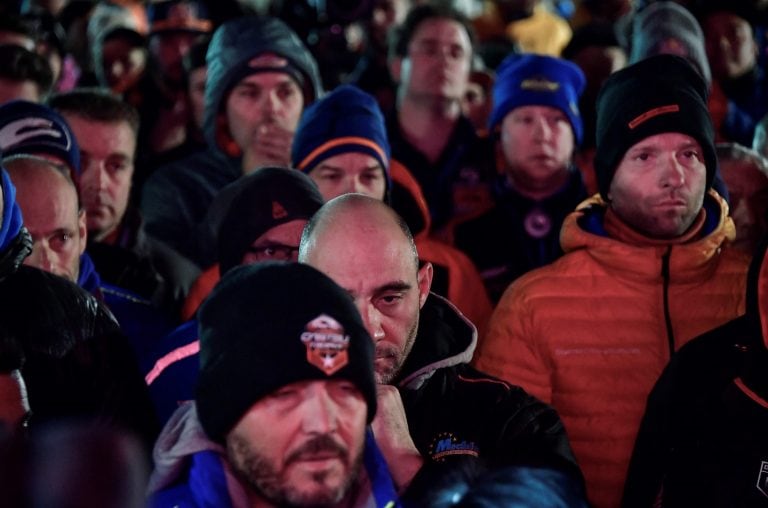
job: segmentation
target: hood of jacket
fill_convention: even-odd
[[[438,369],[471,362],[477,343],[477,329],[455,306],[446,299],[431,292],[420,312],[417,335],[413,348],[404,364],[401,372],[394,384],[400,388],[417,389]]]
[[[296,34],[283,22],[277,18],[267,17],[247,16],[231,20],[223,24],[214,34],[206,56],[207,68],[207,76],[205,93],[204,134],[209,147],[220,148],[216,140],[217,118],[231,89],[242,79],[255,71],[249,66],[250,59],[269,52],[284,58],[302,75],[305,106],[318,98],[323,93],[319,72],[314,58]]]
[[[198,452],[207,450],[224,453],[223,448],[208,438],[199,422],[194,402],[189,401],[182,404],[173,414],[166,424],[156,442],[153,451],[154,470],[150,478],[147,493],[153,493],[159,491],[179,481],[185,474],[189,464],[190,457]]]
[[[431,218],[425,197],[418,181],[405,166],[396,160],[392,160],[390,164],[390,171],[392,183],[391,198],[392,206],[408,225],[414,238],[427,236],[431,228]]]
[[[713,189],[706,194],[703,206],[706,211],[706,218],[701,238],[682,244],[642,246],[632,245],[610,238],[604,228],[603,221],[607,203],[598,195],[589,198],[580,204],[575,211],[567,216],[562,227],[560,238],[562,248],[566,254],[583,249],[590,256],[622,279],[639,279],[658,278],[663,257],[669,252],[669,270],[672,283],[705,278],[717,268],[716,264],[710,262],[725,243],[732,242],[735,238],[735,224],[729,216],[728,204]]]

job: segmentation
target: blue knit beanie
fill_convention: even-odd
[[[578,106],[578,100],[585,86],[586,81],[583,73],[577,65],[559,58],[530,54],[508,56],[498,67],[493,92],[494,105],[489,122],[489,129],[493,130],[511,110],[517,107],[531,105],[550,106],[561,110],[570,121],[576,142],[580,144],[583,138],[583,125]]]
[[[80,154],[78,145],[74,135],[65,120],[57,112],[43,105],[22,100],[15,100],[0,106],[0,150],[3,158],[20,154],[35,155],[50,155],[58,158],[68,165],[73,181],[78,182],[80,174]]]
[[[0,221],[0,252],[4,252],[10,243],[19,233],[22,227],[22,216],[20,208],[15,198],[16,190],[4,168],[0,167],[0,181],[2,188],[2,198],[3,202],[2,209],[2,217]]]
[[[305,109],[294,137],[292,148],[292,161],[295,168],[307,173],[323,160],[336,155],[353,152],[365,153],[375,158],[385,171],[389,187],[389,171],[390,149],[383,115],[375,99],[369,94],[352,85],[343,85]]]

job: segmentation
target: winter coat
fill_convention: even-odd
[[[587,196],[580,171],[573,166],[568,180],[563,187],[551,196],[540,200],[533,200],[519,194],[507,184],[506,176],[501,177],[493,189],[495,206],[478,217],[456,225],[454,229],[454,244],[469,256],[480,271],[492,300],[497,302],[509,284],[519,276],[531,270],[548,264],[562,255],[559,236],[563,221]]]
[[[249,506],[244,488],[227,463],[223,447],[209,440],[198,421],[195,403],[188,402],[178,409],[163,430],[156,444],[153,455],[155,467],[148,489],[150,496],[149,506],[153,508],[204,508],[244,508]],[[399,504],[389,470],[370,432],[366,431],[365,448],[363,454],[363,473],[369,481],[360,483],[370,486],[370,490],[359,493],[353,508],[397,508]]]
[[[635,446],[624,493],[624,507],[673,507],[696,506],[731,507],[768,506],[768,371],[768,308],[765,301],[768,282],[767,243],[756,255],[749,273],[746,314],[690,342],[675,354],[651,393]]]
[[[160,340],[173,330],[175,321],[154,307],[150,301],[128,290],[103,282],[90,257],[86,251],[80,258],[78,285],[89,292],[105,305],[114,316],[120,326],[122,332],[130,339],[136,359],[141,363],[147,362],[147,356],[155,347]]]
[[[429,208],[432,222],[436,230],[445,226],[452,218],[474,214],[479,209],[483,209],[490,205],[490,195],[488,189],[488,183],[495,174],[492,140],[479,137],[469,119],[463,116],[459,117],[445,148],[436,162],[430,162],[427,157],[409,142],[402,131],[396,112],[391,112],[386,121],[387,132],[391,148],[391,158],[399,162],[408,169],[420,185]]]
[[[429,475],[432,464],[442,474],[444,465],[469,458],[478,459],[492,469],[513,465],[525,465],[561,469],[581,482],[581,475],[576,465],[561,421],[554,409],[531,396],[520,388],[478,371],[469,365],[476,345],[476,330],[448,301],[431,293],[421,311],[418,332],[413,348],[395,382],[401,394],[411,436],[427,464],[418,475]]]
[[[694,337],[744,313],[744,289],[748,258],[725,245],[735,237],[735,228],[726,203],[712,190],[705,200],[706,219],[701,238],[682,244],[637,246],[611,239],[602,227],[606,204],[597,196],[586,201],[565,220],[560,239],[566,254],[552,264],[530,272],[515,281],[505,292],[494,313],[485,341],[480,344],[475,366],[521,387],[555,407],[562,417],[578,461],[586,477],[590,501],[597,507],[618,507],[632,449],[648,394],[673,352]]]

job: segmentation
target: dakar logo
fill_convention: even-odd
[[[447,432],[438,434],[429,447],[429,454],[434,461],[443,461],[446,457],[458,455],[470,455],[475,457],[479,457],[479,447],[473,442],[465,440],[460,440],[452,433]]]
[[[768,497],[768,461],[762,461],[758,478],[757,484],[757,488],[764,496]]]
[[[272,201],[272,218],[276,220],[284,218],[288,216],[288,213],[282,204],[277,201]]]
[[[349,360],[348,351],[350,337],[344,334],[344,330],[340,323],[328,315],[322,314],[307,324],[301,338],[307,349],[307,359],[309,363],[322,370],[329,376],[348,364]]]
[[[17,120],[9,123],[0,130],[0,144],[5,147],[12,146],[22,142],[26,140],[40,136],[58,139],[64,137],[62,132],[56,128],[53,121],[43,118],[33,118],[35,117]],[[64,139],[63,148],[67,150],[70,148],[68,139]]]
[[[560,83],[552,81],[542,76],[537,76],[522,81],[519,87],[523,90],[530,90],[542,92],[556,92],[560,87]]]

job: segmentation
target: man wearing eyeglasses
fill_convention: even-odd
[[[473,55],[474,32],[466,17],[452,8],[429,5],[421,5],[411,10],[403,24],[390,63],[393,77],[398,84],[396,110],[387,117],[387,129],[392,151],[392,157],[410,170],[424,191],[435,228],[443,227],[451,218],[475,212],[491,201],[485,184],[492,170],[492,148],[479,138],[471,122],[462,112],[462,102],[468,83]]]
[[[149,387],[160,421],[164,422],[173,412],[181,401],[193,399],[199,364],[197,352],[199,347],[197,319],[193,319],[198,307],[223,275],[237,266],[272,261],[296,261],[302,232],[306,223],[323,204],[323,198],[312,180],[301,172],[281,167],[264,167],[224,188],[214,200],[210,210],[207,223],[216,233],[216,264],[201,276],[192,288],[183,312],[184,318],[191,319],[160,341],[145,369],[145,380]]]

